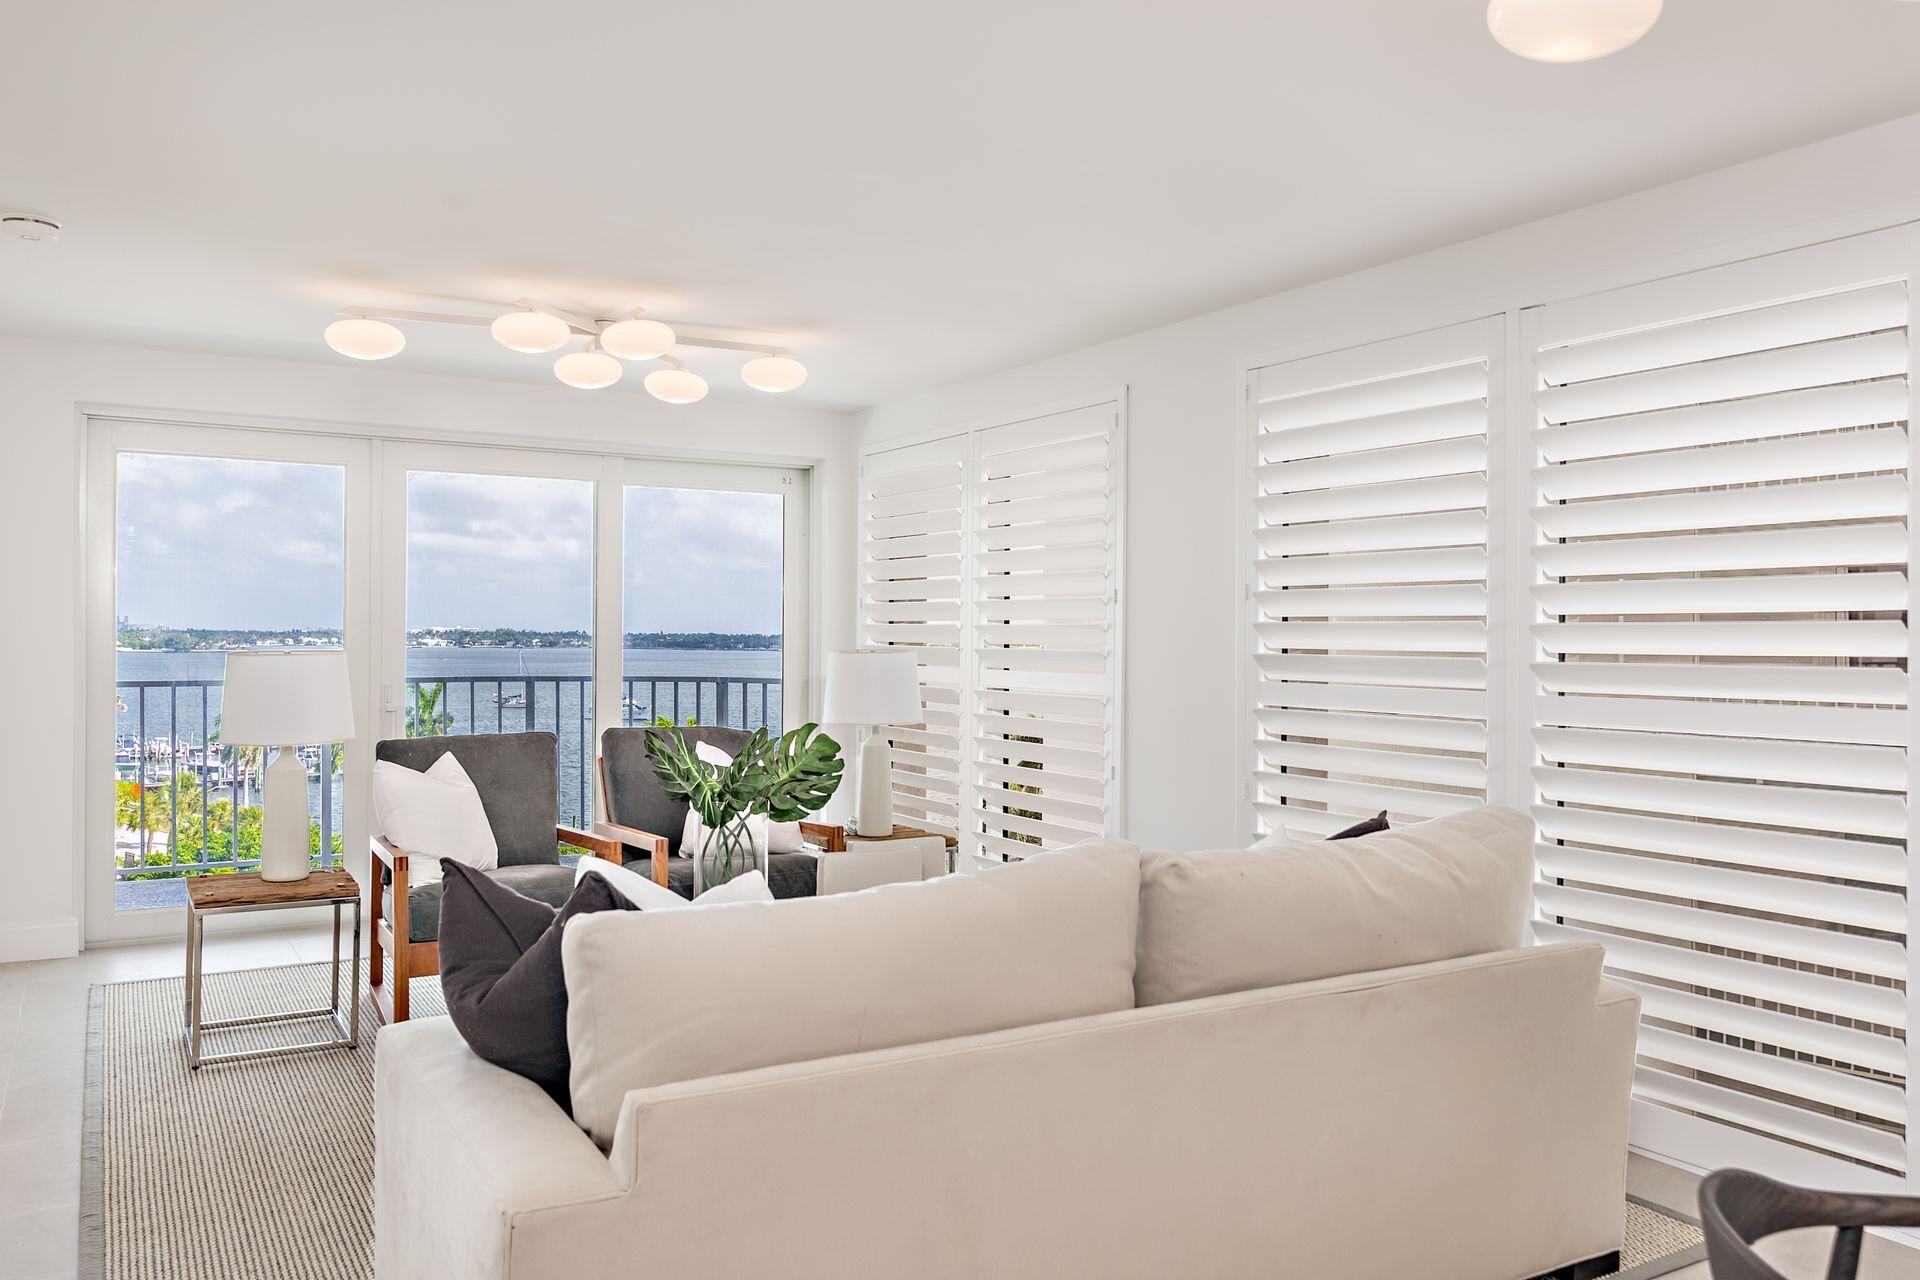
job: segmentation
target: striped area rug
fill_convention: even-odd
[[[377,1022],[370,1002],[362,1000],[360,1046],[188,1070],[181,1041],[184,983],[177,978],[95,986],[90,997],[79,1257],[81,1280],[368,1280],[373,1274],[373,1045]],[[312,965],[205,975],[203,996],[209,1020],[327,1004],[329,965]],[[324,1021],[219,1030],[203,1037],[202,1053],[287,1044],[328,1034]],[[444,1014],[437,978],[412,984],[414,1017]]]
[[[373,1275],[373,1033],[378,1024],[369,1003],[363,1002],[360,1047],[187,1070],[180,1035],[184,982],[176,978],[95,986],[92,992],[87,1053],[80,1243],[80,1280],[370,1280]],[[315,964],[207,975],[204,994],[210,1019],[325,1004],[329,966]],[[1706,1256],[1698,1228],[1640,1202],[1626,1204],[1621,1280],[1654,1280]],[[220,1031],[203,1041],[203,1053],[284,1044],[323,1033],[311,1022]],[[415,980],[411,996],[416,1017],[444,1014],[437,978]]]

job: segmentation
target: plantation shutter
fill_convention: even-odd
[[[973,534],[973,801],[967,835],[980,855],[1003,860],[1101,835],[1107,830],[1107,797],[1113,778],[1116,591],[1117,407],[1105,404],[983,430],[977,436],[971,511]]]
[[[1004,860],[1106,834],[1113,827],[1117,793],[1118,568],[1120,483],[1119,403],[1109,402],[977,428],[945,439],[870,453],[861,462],[859,640],[863,645],[911,647],[918,658],[927,718],[923,725],[887,730],[894,746],[894,801],[901,821],[957,835],[962,867],[977,859]]]
[[[912,648],[918,661],[926,720],[920,725],[885,730],[893,744],[894,807],[901,822],[949,833],[957,830],[961,779],[962,624],[965,583],[964,527],[967,452],[964,440],[948,440],[876,453],[863,459],[861,480],[859,616],[862,645]]]
[[[1601,938],[1611,972],[1643,997],[1635,1140],[1704,1165],[1756,1159],[1736,1143],[1786,1144],[1771,1169],[1816,1179],[1844,1166],[1905,1173],[1909,780],[1909,291],[1897,240],[1864,237],[1528,311],[1521,334],[1535,377],[1535,725],[1540,939]]]
[[[1431,818],[1483,803],[1487,794],[1488,674],[1489,408],[1502,325],[1491,318],[1270,367],[1256,375],[1254,804],[1260,830],[1319,838],[1383,809],[1399,822]]]

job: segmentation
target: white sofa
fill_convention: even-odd
[[[533,1084],[477,1060],[444,1018],[382,1028],[378,1044],[377,1260],[381,1280],[587,1280],[591,1277],[1269,1277],[1521,1280],[1618,1250],[1637,998],[1601,980],[1597,945],[1499,949],[789,1062],[633,1088],[580,1125]],[[770,934],[797,959],[752,1018],[795,1005],[797,1043],[886,1042],[871,990],[843,995],[808,962],[809,934],[858,933],[869,954],[892,944],[871,917],[915,917],[898,981],[911,986],[970,946],[989,973],[927,998],[980,1026],[981,998],[1041,946],[1060,964],[1062,935],[1084,936],[1092,980],[1035,983],[1025,1000],[1080,1008],[1113,1000],[1111,897],[1128,889],[1108,874],[1081,913],[1033,875],[995,881],[996,872],[819,899],[838,908],[748,903],[707,933]],[[1377,929],[1373,955],[1459,950],[1512,914],[1511,892],[1478,888],[1474,871],[1420,869],[1418,838],[1375,853],[1303,849],[1250,863],[1233,855],[1147,855],[1136,974],[1142,993],[1204,988],[1221,937],[1259,921],[1245,943],[1288,971],[1302,963],[1293,941],[1344,917],[1371,918],[1367,894],[1424,895],[1419,927]],[[613,980],[575,987],[576,969],[703,943],[682,911],[675,927],[599,924],[565,940],[576,1102],[623,1071],[671,1075],[691,1050],[685,1037],[659,1052],[652,1028],[684,1020],[680,1005],[608,1006]],[[1474,829],[1490,875],[1531,856],[1521,815],[1484,810],[1430,838],[1443,848]],[[1018,924],[1032,900],[1057,923],[1042,931]],[[1013,913],[995,938],[970,935],[995,910]],[[785,1029],[771,1026],[752,1050],[776,1058]],[[951,913],[963,924],[944,940],[937,921]],[[927,894],[973,895],[950,909]],[[1239,957],[1222,985],[1248,980]],[[1288,891],[1312,883],[1320,902]]]

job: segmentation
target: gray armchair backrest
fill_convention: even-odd
[[[688,809],[686,801],[665,795],[646,752],[646,736],[661,731],[653,727],[611,728],[601,736],[607,811],[612,822],[666,838],[670,852],[677,853]],[[722,727],[695,726],[681,729],[690,746],[707,743],[730,755],[737,755],[751,735],[744,730]]]
[[[557,815],[556,738],[552,732],[511,733],[441,736],[383,740],[376,743],[375,758],[424,772],[444,754],[452,753],[477,789],[498,846],[500,866],[557,863]]]

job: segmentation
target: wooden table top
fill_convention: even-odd
[[[191,907],[195,912],[243,906],[292,905],[359,897],[358,884],[344,868],[314,871],[304,880],[289,882],[264,881],[257,873],[193,876],[186,880]]]
[[[941,838],[949,849],[958,846],[957,838],[932,831],[895,823],[889,836],[879,837],[865,836],[853,831],[847,833],[848,843],[931,838]]]

